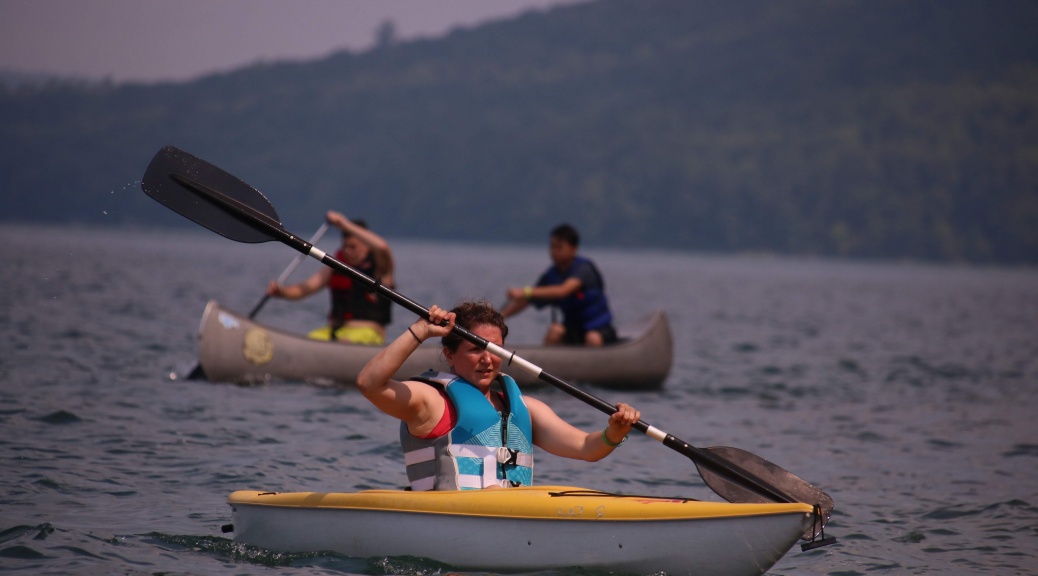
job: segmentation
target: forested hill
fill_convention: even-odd
[[[172,143],[227,170],[266,193],[290,230],[308,233],[329,207],[366,220],[389,237],[544,243],[548,229],[564,220],[576,224],[589,246],[660,247],[702,251],[792,253],[859,257],[1014,263],[1038,263],[1038,1],[894,0],[782,1],[601,0],[454,32],[443,39],[384,45],[361,55],[345,52],[312,62],[263,64],[179,84],[127,85],[70,83],[10,88],[0,94],[0,219],[122,225],[192,226],[141,194],[137,181],[158,148]]]

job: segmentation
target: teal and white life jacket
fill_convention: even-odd
[[[532,484],[532,428],[530,415],[517,384],[510,376],[500,374],[496,382],[504,391],[506,413],[498,412],[477,387],[457,375],[430,371],[412,379],[442,388],[453,405],[457,416],[457,424],[446,434],[436,439],[422,439],[411,435],[405,423],[401,422],[400,439],[410,486],[414,491],[479,489],[492,486],[511,487]]]

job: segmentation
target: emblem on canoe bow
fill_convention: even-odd
[[[243,355],[246,360],[257,365],[262,365],[272,360],[274,353],[274,347],[273,342],[268,332],[262,328],[252,327],[245,332],[243,340]]]

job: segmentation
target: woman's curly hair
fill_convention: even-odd
[[[492,304],[485,300],[467,301],[454,307],[451,311],[456,314],[456,325],[471,331],[476,327],[485,325],[498,327],[502,334],[502,344],[508,333],[508,328],[502,315]],[[452,332],[441,339],[442,345],[453,353],[457,351],[463,339]]]

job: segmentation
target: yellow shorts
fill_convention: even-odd
[[[385,343],[384,337],[374,328],[367,326],[361,327],[342,327],[335,331],[336,340],[346,342],[357,344],[372,345],[381,345]],[[309,332],[308,337],[312,339],[329,341],[330,327],[326,326]]]

